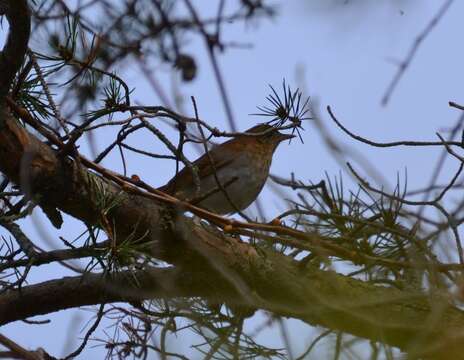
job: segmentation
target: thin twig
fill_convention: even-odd
[[[405,59],[399,63],[398,69],[395,75],[391,81],[381,101],[382,106],[386,106],[388,103],[394,91],[400,80],[405,73],[409,67],[419,48],[425,39],[437,25],[444,16],[449,8],[452,4],[454,0],[447,0],[440,8],[437,13],[430,21],[420,34],[416,38],[413,43]]]
[[[352,132],[345,127],[341,123],[335,116],[330,106],[327,106],[327,110],[330,116],[335,123],[341,130],[352,138],[358,141],[372,146],[379,147],[385,147],[408,146],[442,146],[445,144],[440,141],[399,141],[382,143],[380,142],[375,142],[358,135]],[[461,147],[463,142],[453,141],[447,141],[446,144]]]

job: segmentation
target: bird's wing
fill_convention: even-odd
[[[234,161],[235,157],[230,154],[226,149],[222,148],[219,155],[218,147],[215,147],[206,154],[203,155],[191,164],[196,167],[198,176],[200,179],[205,178],[222,168],[227,166]],[[193,170],[186,166],[181,170],[164,186],[158,189],[171,194],[176,193],[177,189],[184,189],[186,190],[194,186],[193,175],[192,171]]]

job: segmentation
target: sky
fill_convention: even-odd
[[[329,104],[340,121],[350,130],[369,139],[381,142],[401,140],[437,140],[436,133],[452,126],[461,113],[448,106],[448,101],[464,102],[462,89],[464,54],[456,34],[462,33],[462,18],[464,3],[455,1],[442,20],[421,45],[409,68],[400,81],[387,106],[382,106],[381,100],[398,67],[397,63],[405,58],[416,36],[422,31],[445,1],[431,0],[366,0],[348,1],[342,0],[318,1],[291,0],[273,2],[278,5],[278,15],[273,21],[263,20],[256,24],[232,24],[223,31],[223,39],[250,44],[252,48],[228,50],[218,58],[232,106],[234,117],[240,130],[245,130],[262,119],[248,115],[256,111],[256,106],[265,104],[265,98],[269,93],[268,83],[279,89],[284,77],[292,87],[300,87],[311,99],[316,113],[327,133],[338,142],[345,153],[355,151],[364,159],[357,168],[368,177],[361,165],[370,162],[385,179],[379,186],[394,187],[398,172],[403,176],[407,168],[409,190],[426,186],[441,150],[428,148],[374,148],[355,142],[340,131],[329,118],[326,108]],[[272,173],[286,178],[293,172],[296,178],[308,182],[317,182],[326,176],[343,176],[350,185],[351,178],[343,162],[335,159],[314,121],[305,125],[304,144],[297,141],[281,146],[273,159]],[[80,343],[73,339],[70,348],[67,340],[71,323],[81,331],[91,312],[67,311],[39,318],[52,319],[51,325],[35,326],[17,322],[3,327],[1,332],[31,349],[43,347],[55,356],[62,356]],[[182,110],[189,115],[194,114],[188,97],[195,96],[201,118],[220,129],[228,130],[220,94],[206,53],[199,39],[192,39],[189,47],[199,63],[198,77],[190,84],[181,84],[180,91],[185,98]],[[173,175],[173,166],[168,164],[134,160],[129,162],[130,170],[154,185],[161,185]],[[146,80],[126,68],[126,79],[134,89],[134,98],[141,104],[156,105],[159,101]],[[58,245],[58,240],[48,235],[49,229],[41,214],[35,211],[33,223],[26,224],[30,236],[48,250]],[[295,320],[285,324],[291,335],[293,353],[298,354],[322,328],[312,332]],[[260,196],[261,203],[265,204],[265,216],[268,221],[285,208],[285,203],[273,193],[271,186],[267,186]],[[31,273],[31,283],[63,276],[62,269],[50,268]],[[278,330],[268,329],[261,336],[262,341],[281,346]],[[215,13],[214,1],[196,0],[196,4],[202,13]],[[448,159],[441,178],[443,182],[450,178],[458,164]],[[66,237],[71,239],[77,228],[72,219],[67,219]],[[102,349],[88,349],[81,358],[98,358]],[[161,81],[170,81],[165,68],[156,68]],[[121,171],[119,163],[111,159],[104,164],[116,171]],[[252,328],[263,320],[262,316],[246,324]],[[191,159],[199,155],[196,149],[191,149]],[[2,27],[0,33],[3,37],[7,27]],[[188,344],[189,338],[183,338],[181,342]],[[174,347],[181,343],[172,341]]]

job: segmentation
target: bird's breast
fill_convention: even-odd
[[[196,196],[196,188],[193,187],[183,192],[182,197],[188,201],[192,201],[197,205],[220,214],[232,213],[247,208],[257,197],[265,184],[269,172],[270,160],[265,157],[258,154],[251,155],[247,152],[243,152],[234,157],[232,162],[216,171],[216,175],[210,174],[200,179],[200,191]]]

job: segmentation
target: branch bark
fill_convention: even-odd
[[[349,333],[364,338],[383,342],[408,351],[410,355],[428,353],[431,358],[462,358],[464,313],[438,295],[428,296],[421,293],[376,286],[332,272],[311,268],[302,270],[287,258],[270,252],[259,255],[245,246],[228,261],[228,269],[241,279],[250,291],[246,299],[236,285],[224,279],[219,273],[194,268],[153,268],[137,272],[114,274],[106,277],[101,274],[86,274],[82,276],[64,278],[24,287],[19,291],[12,291],[0,296],[0,325],[29,317],[80,306],[114,302],[148,299],[166,299],[182,297],[204,297],[211,303],[226,303],[230,305],[251,305],[281,316],[296,318],[311,324]],[[201,241],[217,241],[215,235],[210,234],[208,239],[194,229],[192,236]],[[216,255],[224,255],[222,248]],[[239,262],[246,264],[240,267]]]
[[[10,86],[15,76],[23,61],[25,55],[30,34],[30,15],[28,6],[26,0],[20,0],[12,1],[0,0],[0,15],[5,14],[10,26],[10,30],[5,47],[0,54],[0,67],[1,71],[0,82],[0,99],[3,99],[8,92]]]

